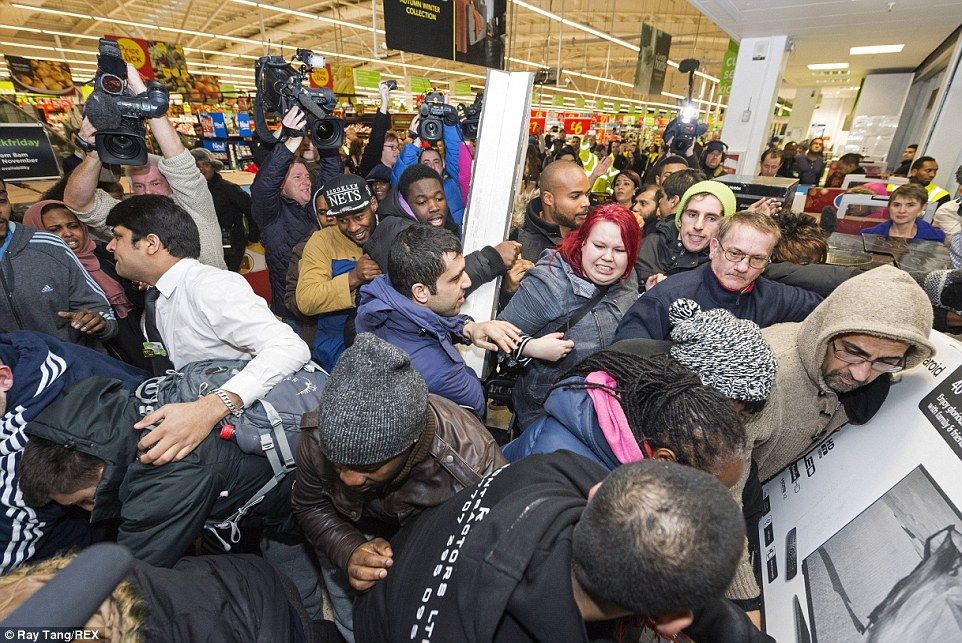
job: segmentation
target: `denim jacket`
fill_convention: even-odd
[[[520,288],[498,318],[518,326],[524,334],[539,338],[564,326],[565,338],[573,340],[576,346],[565,358],[554,363],[534,359],[526,367],[513,393],[514,409],[523,427],[537,418],[550,388],[557,378],[589,355],[613,343],[616,330],[623,315],[638,297],[635,275],[632,269],[628,280],[619,281],[611,287],[603,299],[573,327],[567,328],[566,321],[595,294],[597,286],[590,281],[575,274],[571,266],[554,250],[548,250],[522,280]]]

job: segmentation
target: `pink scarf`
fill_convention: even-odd
[[[618,462],[622,464],[639,461],[646,457],[629,426],[626,416],[617,398],[611,391],[617,387],[617,382],[609,373],[602,371],[594,371],[585,378],[585,383],[592,386],[587,387],[587,392],[592,401],[600,427]]]
[[[118,318],[125,318],[131,310],[132,306],[119,283],[103,271],[99,261],[94,254],[95,244],[90,236],[86,225],[80,222],[83,238],[81,247],[75,254],[82,265],[104,292]],[[63,202],[55,200],[45,200],[33,204],[26,212],[23,218],[23,224],[34,229],[45,231],[45,227],[42,220],[41,211],[46,205],[55,204],[67,209]]]

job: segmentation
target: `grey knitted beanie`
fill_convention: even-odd
[[[669,320],[672,326],[670,355],[697,374],[704,385],[712,387],[730,399],[745,401],[763,401],[771,393],[776,371],[776,360],[771,348],[762,336],[759,327],[754,322],[739,319],[723,308],[703,311],[697,303],[689,299],[678,299],[669,307]]]
[[[370,333],[357,334],[354,345],[342,353],[324,389],[318,411],[317,434],[321,449],[329,461],[346,466],[368,466],[383,462],[400,454],[414,444],[424,429],[428,398],[428,388],[423,378],[414,370],[406,353]]]

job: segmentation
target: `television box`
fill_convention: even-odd
[[[735,194],[738,207],[741,211],[762,198],[776,198],[782,203],[783,207],[790,207],[794,198],[798,180],[789,178],[740,175],[723,175],[715,179],[728,185]]]

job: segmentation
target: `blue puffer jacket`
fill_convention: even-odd
[[[518,290],[498,318],[518,326],[524,334],[538,338],[565,326],[565,337],[574,341],[574,349],[563,359],[554,363],[534,359],[528,364],[513,391],[513,405],[522,426],[527,426],[537,418],[551,386],[559,376],[596,351],[606,348],[614,341],[616,329],[622,317],[638,296],[633,270],[628,280],[615,283],[589,313],[570,328],[566,321],[596,294],[597,285],[575,274],[571,266],[554,250],[549,250],[542,256],[537,265],[527,272]]]
[[[527,427],[519,437],[503,447],[503,453],[510,463],[531,455],[550,453],[561,450],[567,450],[588,458],[611,471],[619,465],[599,425],[592,401],[585,390],[559,387],[552,390],[545,401],[544,406],[545,415]],[[583,383],[584,377],[567,378],[564,383]]]
[[[459,130],[459,126],[443,125],[443,136],[445,149],[443,187],[451,216],[457,226],[460,237],[465,206],[462,198],[458,180],[460,169],[460,148],[462,140]],[[411,165],[417,162],[422,149],[419,145],[409,143],[403,147],[392,172],[392,186],[396,187],[402,173]]]
[[[406,352],[410,357],[413,368],[426,380],[429,392],[446,398],[462,406],[472,409],[479,418],[484,418],[485,398],[478,376],[467,367],[452,340],[462,337],[464,324],[471,319],[465,316],[441,317],[426,307],[415,303],[395,290],[386,275],[380,275],[359,290],[356,328],[358,332],[370,332]]]

